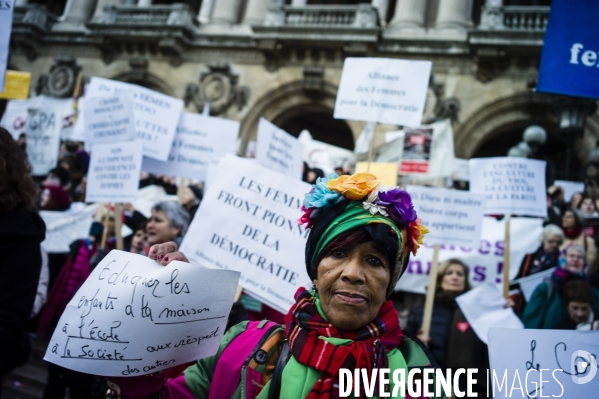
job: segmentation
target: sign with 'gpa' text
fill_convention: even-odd
[[[136,198],[141,170],[142,156],[142,144],[140,140],[110,144],[96,144],[91,154],[85,202],[134,202]]]
[[[279,172],[297,179],[301,179],[303,171],[303,145],[294,137],[265,119],[261,118],[258,125],[257,140],[256,161],[272,170]]]
[[[213,268],[237,270],[241,272],[240,285],[251,295],[285,314],[294,302],[293,295],[300,286],[309,286],[310,280],[305,269],[304,254],[307,231],[296,222],[301,215],[300,209],[305,195],[312,188],[309,184],[273,171],[252,161],[227,155],[220,162],[216,173],[179,249],[192,261]]]
[[[58,162],[59,151],[62,126],[62,117],[64,112],[62,99],[52,99],[47,97],[42,100],[43,107],[37,108],[29,108],[26,122],[25,131],[27,138],[27,155],[32,166],[32,174],[35,176],[46,175],[51,169],[55,168]]]
[[[545,172],[546,162],[516,157],[497,157],[493,158],[470,159],[470,191],[486,195],[486,214],[511,214],[546,217],[547,209],[545,185]]]
[[[344,65],[336,101],[334,115],[335,119],[346,119],[385,123],[415,127],[420,125],[424,109],[432,62],[381,58],[346,58]]]
[[[44,360],[71,369],[90,374],[121,377],[145,375],[216,354],[222,337],[233,301],[239,276],[238,272],[207,269],[197,265],[175,261],[164,267],[145,256],[112,250],[92,272],[67,306],[59,321],[49,344]]]

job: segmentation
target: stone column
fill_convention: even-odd
[[[66,11],[64,22],[69,24],[73,24],[77,25],[84,24],[90,19],[94,11],[95,5],[95,0],[72,0],[67,3],[68,7]]]
[[[198,20],[202,23],[207,23],[210,21],[212,14],[215,0],[202,0],[200,10],[198,16]]]
[[[389,0],[372,0],[372,5],[377,9],[381,26],[384,26],[386,23],[386,18],[389,4]]]
[[[422,28],[424,27],[427,2],[423,0],[397,0],[394,16],[390,24],[392,26],[414,28]]]
[[[307,0],[292,0],[291,5],[292,6],[300,6],[298,7],[306,6],[307,4]]]
[[[152,5],[152,0],[138,0],[137,4],[139,8],[140,7],[148,7]]]
[[[266,16],[269,6],[277,4],[277,0],[248,0],[243,21],[246,25],[257,25],[261,24],[264,20]]]
[[[435,25],[436,29],[462,29],[471,26],[471,16],[472,0],[441,0],[439,4]]]
[[[239,12],[242,0],[216,0],[212,16],[212,22],[216,24],[236,24],[238,20]]]

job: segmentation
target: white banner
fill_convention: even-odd
[[[6,110],[2,117],[0,125],[9,131],[16,141],[21,133],[26,133],[26,126],[29,115],[28,109],[40,109],[42,105],[43,96],[37,96],[24,101],[18,100],[11,100],[7,102]]]
[[[86,101],[86,107],[84,113],[86,141],[86,146],[92,146],[95,144],[104,144],[134,140],[136,137],[132,98],[130,93],[124,92],[116,95],[88,98]]]
[[[130,92],[132,96],[137,138],[143,141],[143,147],[144,155],[161,160],[166,162],[171,147],[183,106],[183,101],[137,85],[96,77],[92,77],[86,92],[86,99],[124,92]],[[76,124],[82,123],[86,127],[85,117],[81,118],[82,112]]]
[[[427,244],[440,244],[453,245],[477,248],[480,242],[482,221],[484,214],[484,195],[471,193],[470,192],[420,186],[409,186],[405,189],[412,197],[415,208],[424,225],[429,229],[430,233],[425,236]]]
[[[32,166],[32,174],[35,176],[46,175],[49,171],[57,166],[61,136],[63,115],[64,111],[64,103],[60,100],[46,97],[42,99],[42,106],[38,109],[29,109],[29,114],[26,127],[27,145],[27,154]]]
[[[206,269],[200,266],[176,261],[165,267],[144,256],[112,250],[94,270],[67,306],[50,341],[44,360],[71,369],[90,374],[109,376],[141,376],[213,355],[217,352],[231,308],[239,276],[237,272]]]
[[[570,202],[574,194],[578,192],[580,193],[584,193],[584,182],[578,182],[559,180],[555,180],[553,185],[558,186],[562,188],[564,192],[564,198],[566,202]]]
[[[419,126],[422,118],[432,64],[432,61],[420,61],[380,58],[346,58],[344,64],[335,105],[334,118],[385,123],[415,127]]]
[[[258,126],[257,138],[256,161],[272,170],[301,180],[303,171],[303,146],[297,139],[265,119],[261,117]]]
[[[151,173],[195,179],[205,182],[206,172],[212,159],[218,159],[227,154],[236,154],[236,141],[240,126],[239,122],[205,115],[184,112],[181,116],[169,156],[166,162],[144,157],[142,169]]]
[[[44,240],[40,245],[49,253],[68,253],[70,250],[70,244],[74,241],[89,237],[90,228],[98,205],[94,204],[83,206],[83,208],[77,207],[77,211],[65,211],[61,212],[55,211],[40,211],[39,213],[46,225],[46,235]],[[70,208],[76,208],[73,204]]]
[[[15,0],[4,0],[0,2],[0,92],[4,92],[6,70],[7,66],[10,42]]]
[[[479,158],[470,160],[470,191],[486,195],[486,214],[511,214],[546,217],[547,211],[545,180],[545,172],[546,162],[542,161],[515,157],[497,157],[493,158]]]
[[[96,144],[91,154],[85,202],[106,202],[119,203],[134,202],[136,198],[138,189],[142,158],[142,143],[140,140],[110,144]]]
[[[320,141],[314,140],[312,136],[308,130],[303,130],[299,135],[298,139],[303,146],[303,160],[312,168],[319,168],[327,175],[335,172],[335,168],[340,167],[348,172],[356,162],[356,156],[354,152],[346,149],[328,144]]]
[[[242,273],[240,284],[252,295],[283,313],[294,303],[293,295],[300,286],[309,287],[311,282],[305,270],[304,254],[307,231],[296,222],[301,215],[300,209],[304,196],[312,188],[307,183],[291,178],[251,161],[227,155],[220,161],[217,173],[198,210],[183,241],[180,250],[192,261],[213,268],[238,270]]]
[[[489,383],[495,398],[540,398],[544,397],[579,398],[596,398],[599,391],[599,376],[597,376],[597,354],[599,354],[599,331],[540,330],[530,329],[518,330],[494,328],[489,331],[489,359],[492,370]]]
[[[489,217],[483,217],[480,245],[476,248],[471,248],[459,246],[441,245],[439,255],[439,263],[451,258],[459,259],[469,266],[470,274],[470,282],[474,287],[486,282],[502,285],[505,226],[505,222]],[[542,230],[542,220],[538,219],[513,217],[511,221],[510,262],[510,280],[515,278],[522,260],[527,253],[535,252],[539,245],[539,240]],[[433,252],[433,245],[427,244],[427,235],[424,239],[425,245],[420,248],[416,256],[411,256],[406,270],[396,286],[396,290],[425,294]]]

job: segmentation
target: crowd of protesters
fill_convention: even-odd
[[[70,253],[46,255],[40,245],[45,236],[45,227],[38,210],[66,211],[73,202],[84,202],[86,186],[86,175],[90,157],[79,143],[63,143],[59,161],[44,179],[34,180],[31,176],[26,157],[26,140],[15,141],[7,131],[0,128],[0,255],[2,259],[0,270],[0,370],[3,376],[26,362],[31,348],[29,337],[48,338],[52,333],[65,307],[93,269],[116,244],[115,219],[119,218],[131,228],[132,234],[125,238],[125,250],[146,256],[154,246],[170,242],[180,244],[202,200],[203,194],[201,185],[192,184],[179,194],[179,201],[162,201],[155,203],[148,218],[126,203],[120,216],[111,208],[107,223],[93,222],[87,238],[70,243]],[[599,241],[599,199],[577,192],[568,203],[561,187],[550,187],[547,196],[548,216],[537,248],[531,248],[518,269],[517,279],[552,269],[551,275],[541,282],[527,302],[514,283],[508,303],[522,320],[526,328],[599,330],[599,259],[596,248]],[[430,334],[426,337],[422,335],[423,305],[411,309],[403,332],[421,344],[441,368],[488,368],[487,348],[474,332],[456,303],[456,297],[470,290],[469,266],[459,259],[450,259],[442,263],[439,271]],[[49,375],[44,399],[63,398],[68,389],[71,399],[105,397],[107,390],[107,379],[70,370],[48,363]],[[284,315],[244,294],[234,305],[227,326],[228,330],[242,321],[267,319],[284,324]],[[166,194],[178,194],[177,179],[143,173],[139,188],[151,185],[161,186]],[[305,165],[303,179],[312,184],[325,175],[321,169],[312,169]],[[168,378],[177,378],[185,368],[180,367],[167,370]],[[400,293],[391,296],[397,308],[406,308]],[[481,393],[487,392],[483,380],[479,379],[481,386],[476,389]],[[105,247],[99,246],[103,236],[107,237]]]

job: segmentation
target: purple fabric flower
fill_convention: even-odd
[[[374,202],[375,204],[385,206],[391,218],[398,222],[408,223],[416,221],[417,215],[414,209],[410,195],[406,192],[397,187],[387,191],[378,193],[379,200]]]

